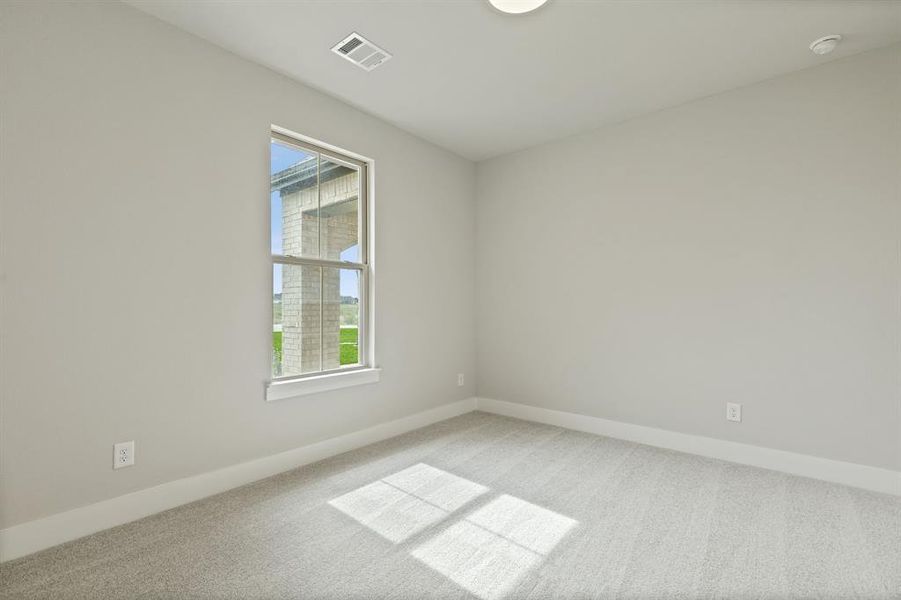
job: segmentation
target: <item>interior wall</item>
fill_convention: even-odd
[[[120,3],[0,3],[0,91],[2,122],[0,132],[0,251],[2,270],[0,529],[161,483],[316,442],[474,395],[474,164]],[[270,366],[271,306],[269,243],[269,125],[275,124],[375,159],[376,352],[382,375],[380,383],[271,403],[263,401]],[[113,442],[136,440],[136,466],[112,471]],[[459,372],[467,374],[467,385],[456,386]],[[352,68],[336,58],[336,68]]]
[[[893,46],[721,94],[572,138],[480,163],[477,168],[477,333],[480,396],[886,468],[901,469],[901,91],[901,46]],[[743,403],[743,422],[725,421],[725,402]]]

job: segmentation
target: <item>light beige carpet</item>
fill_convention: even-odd
[[[901,598],[901,499],[807,479],[481,413],[473,413],[3,565],[3,598],[257,598],[479,598],[483,600],[563,598],[761,598]]]

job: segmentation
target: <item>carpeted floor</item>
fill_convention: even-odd
[[[901,499],[826,483],[482,413],[473,413],[2,565],[3,598],[205,598],[387,598],[532,599],[555,598],[830,598],[901,598]]]

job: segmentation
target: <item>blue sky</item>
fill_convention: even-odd
[[[271,147],[271,174],[278,172],[312,156],[312,153],[308,153],[272,142]],[[282,208],[279,192],[271,192],[271,221],[270,225],[271,235],[271,252],[276,253],[281,253],[282,247],[281,215]],[[357,272],[352,270],[340,270],[340,294],[346,296],[359,297]],[[282,293],[282,287],[281,268],[277,266],[273,270],[274,293]],[[345,260],[356,259],[356,245],[342,253],[341,258]]]

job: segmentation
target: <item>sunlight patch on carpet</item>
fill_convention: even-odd
[[[438,522],[477,497],[487,492],[488,488],[431,466],[420,463],[331,500],[329,504],[393,543],[400,543],[413,535]]]
[[[575,520],[509,495],[502,495],[415,549],[411,555],[468,591],[485,600],[498,600],[504,597],[523,576],[541,562],[578,522]]]

